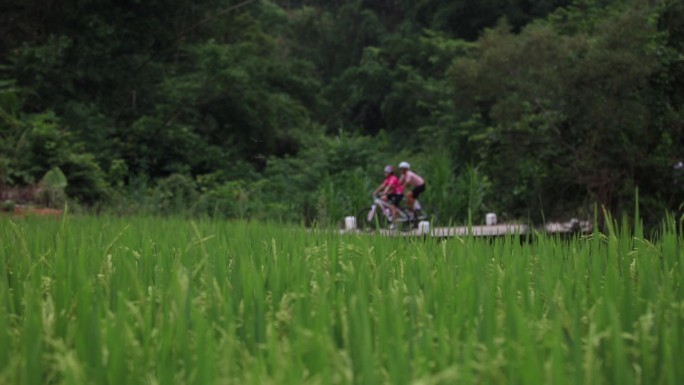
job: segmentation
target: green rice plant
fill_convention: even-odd
[[[207,384],[448,384],[452,383],[585,384],[679,384],[684,377],[684,368],[677,363],[684,352],[684,302],[681,223],[667,215],[659,232],[645,238],[638,221],[615,220],[606,214],[605,232],[597,228],[589,235],[568,239],[540,234],[527,239],[515,234],[491,239],[470,236],[439,240],[339,234],[334,229],[314,229],[270,223],[231,221],[206,218],[190,221],[178,218],[65,216],[60,220],[37,218],[0,220],[0,383],[53,384],[137,384],[160,383]]]

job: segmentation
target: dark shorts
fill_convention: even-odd
[[[421,193],[425,191],[425,184],[422,184],[422,185],[414,187],[412,190],[412,196],[413,194],[414,199],[418,199],[418,198]]]
[[[388,194],[388,199],[393,205],[398,206],[403,198],[403,194]]]

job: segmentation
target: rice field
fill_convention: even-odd
[[[666,219],[660,232],[646,240],[639,227],[630,230],[625,222],[584,238],[562,239],[541,234],[525,241],[515,236],[495,238],[453,238],[444,241],[339,235],[332,231],[315,231],[266,223],[146,218],[75,217],[58,220],[35,218],[18,219],[0,218],[0,384],[557,384],[681,384],[684,380],[684,258],[683,241],[672,218]]]

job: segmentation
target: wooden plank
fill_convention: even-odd
[[[380,230],[367,232],[366,234],[377,234],[385,236],[402,237],[406,237],[427,236],[441,238],[459,236],[469,236],[481,237],[486,236],[519,235],[528,234],[534,231],[535,228],[522,224],[504,223],[490,226],[484,225],[471,226],[439,227],[431,228],[427,234],[421,233],[417,228],[410,231],[405,231],[381,229]],[[567,223],[561,222],[549,223],[543,227],[537,228],[538,231],[553,234],[568,234],[578,232],[584,233],[591,232],[592,228],[590,221],[572,221]],[[363,234],[364,232],[356,229],[354,230],[339,230],[343,234]]]
[[[528,226],[521,224],[498,224],[500,225],[482,226],[475,226],[469,227],[465,226],[455,227],[438,227],[430,230],[430,235],[438,237],[461,236],[466,236],[470,235],[475,236],[496,236],[514,234],[524,234],[528,232]]]
[[[447,237],[460,236],[497,236],[511,234],[525,234],[528,230],[528,226],[520,224],[499,224],[501,225],[483,226],[476,226],[468,227],[464,226],[458,227],[438,227],[430,230],[428,234],[423,234],[417,228],[410,231],[405,231],[381,229],[369,232],[370,235],[376,233],[380,235],[400,237],[415,236]],[[359,230],[340,230],[344,234],[362,234],[363,232]]]
[[[590,221],[584,221],[572,220],[568,222],[557,222],[547,223],[543,228],[545,232],[550,233],[588,233],[592,231],[592,225]]]

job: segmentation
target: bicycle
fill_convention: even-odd
[[[381,229],[396,230],[395,226],[402,231],[409,231],[418,227],[419,221],[427,220],[428,216],[417,200],[415,200],[413,214],[406,208],[400,207],[396,207],[397,216],[396,221],[392,220],[391,203],[383,200],[378,196],[374,196],[372,204],[368,207],[361,209],[356,217],[356,222],[359,228],[363,231],[370,231],[376,229]]]

